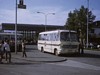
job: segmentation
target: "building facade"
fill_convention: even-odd
[[[89,35],[90,40],[89,38],[90,42],[91,42],[95,44],[100,44],[100,21],[96,21],[92,24],[92,28],[90,32],[89,33],[90,37]]]
[[[17,24],[17,32],[18,34],[22,34],[22,37],[19,39],[24,39],[28,41],[36,41],[38,37],[38,33],[44,31],[45,31],[45,25],[31,24]],[[15,24],[13,23],[2,23],[0,26],[0,31],[3,32],[15,33]],[[64,29],[64,26],[48,25],[46,25],[46,29],[47,31],[51,30]]]

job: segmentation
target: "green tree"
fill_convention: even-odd
[[[88,12],[88,17],[89,25],[89,29],[91,29],[91,25],[90,27],[91,23],[93,23],[93,21],[94,21],[96,16],[94,15],[93,15],[92,11],[88,11],[88,8],[86,8],[83,6],[82,5],[80,9],[76,9],[72,12],[70,11],[68,15],[67,22],[66,20],[65,28],[68,29],[78,31],[79,29],[83,32],[81,32],[84,36],[85,38],[86,36],[87,29],[86,31],[87,27],[86,29],[87,25],[87,10]]]

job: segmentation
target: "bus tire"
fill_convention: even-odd
[[[44,50],[42,46],[41,48],[41,52],[45,53],[44,52]]]
[[[57,57],[59,55],[57,49],[55,49],[54,52],[54,53]]]

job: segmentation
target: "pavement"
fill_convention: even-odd
[[[99,57],[100,53],[100,50],[99,49],[97,50],[85,50],[84,52],[89,54],[98,55]]]
[[[58,62],[66,61],[67,59],[64,57],[55,56],[55,55],[47,53],[43,53],[38,50],[31,50],[27,52],[26,51],[27,57],[22,57],[22,52],[17,52],[17,53],[16,55],[13,51],[12,56],[12,62],[17,63],[23,63],[21,62],[26,63],[41,63],[39,62],[43,63],[41,62],[45,63]]]
[[[12,53],[12,62],[15,63],[47,63],[60,62],[65,61],[68,59],[66,57],[56,56],[52,54],[48,53],[43,53],[38,50],[30,50],[26,52],[27,56],[28,57],[22,57],[22,52],[18,52],[16,53],[18,54]],[[85,50],[84,52],[86,53],[84,54],[86,57],[86,54],[90,55],[91,54],[94,56],[92,57],[96,57],[93,55],[97,55],[96,56],[100,57],[100,51],[95,51],[91,50],[93,51],[89,50]]]
[[[10,64],[23,64],[36,63],[46,63],[59,62],[65,61],[68,60],[64,57],[55,56],[55,55],[48,53],[43,53],[38,50],[37,51],[37,46],[33,45],[27,45],[27,47],[26,51],[27,57],[22,57],[22,52],[17,52],[17,54],[14,52],[11,53],[11,61],[12,63]],[[5,62],[5,59],[2,61],[5,65],[7,62],[6,60]],[[4,56],[5,56],[5,55],[4,54]]]
[[[24,64],[33,63],[47,63],[60,62],[65,61],[68,59],[65,57],[55,56],[55,55],[48,53],[43,53],[36,49],[36,47],[32,46],[27,46],[27,51],[26,49],[27,53],[26,51],[27,57],[25,58],[26,57],[22,57],[22,52],[17,52],[17,54],[14,52],[12,52],[11,56],[12,54],[12,63],[20,64],[18,63],[23,64],[26,63]],[[86,50],[84,50],[85,55],[84,53],[85,56],[86,52],[88,54],[99,55],[100,58],[100,51]],[[2,61],[5,63],[5,60]],[[30,48],[33,47],[35,48]]]

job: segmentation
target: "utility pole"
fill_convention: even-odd
[[[89,14],[88,11],[89,13],[89,0],[87,0],[87,49],[88,47],[88,26],[89,16],[88,18]]]
[[[15,52],[17,55],[17,0],[16,1],[16,5],[15,10],[16,8],[15,13]]]

